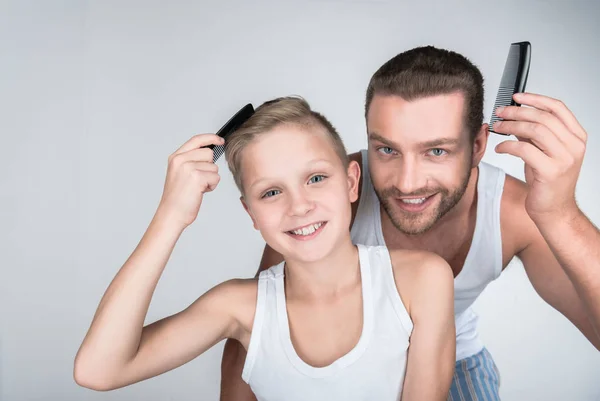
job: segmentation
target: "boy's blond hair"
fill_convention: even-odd
[[[349,161],[345,147],[338,133],[329,121],[322,115],[312,110],[306,100],[297,96],[277,98],[266,102],[257,108],[254,114],[232,134],[228,138],[225,145],[225,155],[229,168],[233,175],[236,184],[243,196],[244,192],[242,182],[241,160],[244,148],[253,141],[256,136],[266,133],[282,125],[296,125],[305,128],[319,128],[326,132],[331,140],[336,152],[346,169],[348,168]]]

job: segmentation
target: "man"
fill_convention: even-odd
[[[600,349],[600,233],[577,207],[574,192],[585,151],[587,134],[564,104],[557,100],[534,94],[515,94],[515,101],[528,107],[507,107],[496,112],[504,121],[493,127],[495,132],[514,135],[519,141],[507,140],[496,146],[496,151],[520,157],[525,163],[526,183],[508,175],[498,168],[481,161],[485,151],[489,134],[487,123],[483,124],[483,79],[479,70],[466,58],[454,52],[424,46],[399,54],[384,64],[373,76],[368,86],[365,111],[368,131],[368,149],[350,156],[363,166],[360,199],[353,205],[354,216],[351,229],[353,242],[386,245],[391,248],[419,249],[437,252],[451,265],[455,278],[455,316],[457,339],[455,375],[448,400],[498,400],[499,376],[491,355],[479,341],[476,329],[477,318],[470,306],[488,284],[497,278],[515,256],[521,260],[534,288],[543,299],[570,320],[596,348]],[[231,340],[226,344],[222,367],[222,400],[254,400],[251,390],[240,378],[246,351]],[[260,266],[262,270],[281,261],[281,256],[266,246]]]

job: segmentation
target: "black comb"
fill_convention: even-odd
[[[219,130],[216,134],[217,135],[227,140],[228,136],[232,133],[251,117],[254,113],[254,109],[252,104],[248,103],[243,107],[226,122]],[[225,145],[209,145],[208,148],[213,149],[213,164],[224,154],[225,150]]]
[[[514,93],[520,93],[524,92],[526,85],[528,76],[531,57],[531,43],[527,42],[519,42],[511,44],[501,80],[499,90],[497,95],[489,125],[489,131],[493,133],[493,124],[503,120],[496,115],[496,108],[503,106],[522,106],[513,100]],[[506,134],[496,132],[497,134],[506,135]]]

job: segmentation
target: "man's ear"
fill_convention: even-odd
[[[350,201],[353,203],[358,199],[359,195],[359,186],[361,171],[359,164],[354,160],[350,162],[347,171],[347,175],[349,195]]]
[[[252,213],[243,196],[240,196],[240,200],[246,212],[247,212],[251,219],[254,227],[257,231],[258,229],[258,227],[256,221],[253,216]]]
[[[486,148],[489,135],[489,127],[487,123],[483,123],[476,135],[473,142],[472,161],[472,167],[478,166],[485,153]]]

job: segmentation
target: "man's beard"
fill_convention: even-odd
[[[453,190],[441,187],[420,189],[409,194],[405,194],[399,191],[396,187],[386,188],[381,191],[375,190],[380,202],[395,228],[406,235],[417,235],[425,233],[430,229],[448,212],[460,201],[466,190],[471,174],[471,168],[468,168],[464,177],[458,187]],[[394,203],[399,202],[399,197],[416,197],[420,196],[424,197],[439,193],[441,200],[434,210],[427,209],[421,213],[411,213],[403,211]]]

